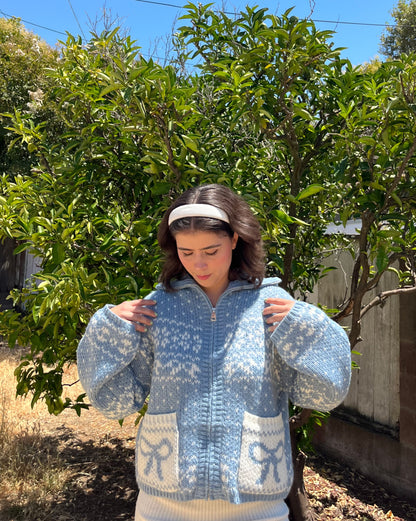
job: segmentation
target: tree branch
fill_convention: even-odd
[[[299,413],[290,417],[289,421],[291,428],[295,430],[303,425],[307,423],[308,420],[312,413],[312,409],[303,408]]]
[[[416,135],[409,149],[398,170],[397,174],[393,180],[389,185],[388,190],[386,194],[385,202],[382,209],[381,208],[380,213],[384,213],[388,207],[388,203],[401,179],[410,160],[416,151]]]
[[[410,287],[397,288],[392,290],[388,290],[380,293],[371,301],[365,306],[361,309],[360,318],[362,318],[369,310],[378,305],[384,305],[385,301],[390,297],[394,295],[398,295],[406,293],[411,293],[416,292],[416,286],[412,286]]]
[[[398,261],[402,258],[403,254],[402,252],[396,252],[389,256],[389,257],[387,265],[385,269],[377,273],[367,284],[366,290],[367,292],[375,288],[379,282],[382,277],[394,263]]]

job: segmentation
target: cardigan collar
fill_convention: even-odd
[[[180,290],[185,288],[200,287],[194,279],[190,277],[186,277],[180,280],[176,280],[172,282],[172,288],[175,290]],[[243,280],[235,280],[230,282],[226,290],[227,291],[231,289],[240,290],[248,289],[246,290],[257,289],[253,284],[247,281]],[[268,278],[264,278],[260,287],[272,286],[276,286],[280,284],[281,279],[277,277],[272,277]],[[156,285],[156,289],[164,289],[164,285],[160,283]]]

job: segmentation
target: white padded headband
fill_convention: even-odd
[[[182,218],[197,217],[205,217],[218,219],[225,222],[229,223],[229,219],[226,213],[222,210],[214,206],[207,204],[186,204],[180,206],[176,208],[170,213],[168,223],[169,226],[175,221]]]

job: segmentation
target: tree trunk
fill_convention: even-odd
[[[303,474],[307,456],[297,448],[296,430],[302,425],[306,423],[312,411],[308,409],[303,409],[300,414],[290,417],[290,431],[292,451],[292,458],[294,470],[294,480],[289,494],[286,499],[286,503],[289,508],[289,521],[314,521],[314,516],[312,511],[309,506],[309,502],[304,483],[304,476]]]
[[[289,508],[289,521],[314,521],[313,513],[309,506],[309,502],[304,484],[303,472],[307,457],[303,452],[299,451],[296,456],[293,462],[294,468],[294,481],[290,492],[286,502]]]

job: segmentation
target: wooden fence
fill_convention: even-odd
[[[13,255],[13,252],[16,246],[15,240],[7,239],[0,243],[0,297],[3,303],[6,296],[13,288],[21,288],[25,286],[26,280],[39,271],[39,260],[33,256],[24,252],[18,255]]]

